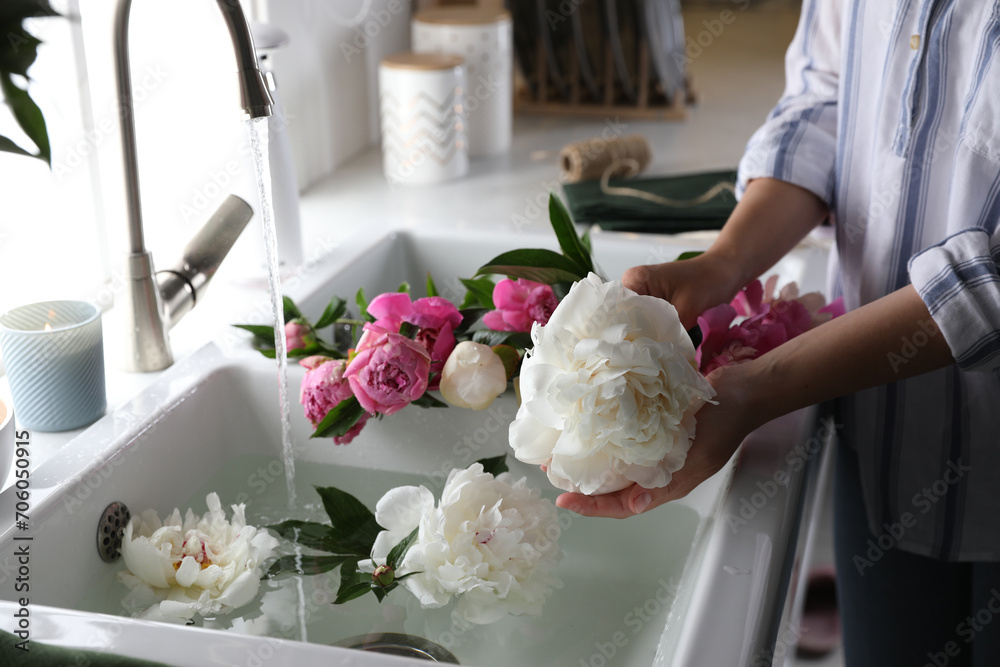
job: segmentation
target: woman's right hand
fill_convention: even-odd
[[[653,296],[667,300],[677,309],[682,325],[688,330],[696,325],[698,316],[710,308],[723,303],[728,303],[743,286],[740,275],[732,262],[724,261],[710,251],[693,258],[654,265],[644,265],[630,268],[621,276],[624,286],[640,294]]]

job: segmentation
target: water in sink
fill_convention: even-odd
[[[468,626],[452,620],[449,607],[425,611],[408,591],[399,587],[380,605],[371,594],[343,605],[332,605],[339,583],[339,571],[304,577],[285,575],[263,583],[257,600],[226,617],[198,622],[206,627],[300,640],[303,625],[309,642],[328,644],[372,632],[398,632],[425,638],[450,650],[462,664],[483,666],[540,664],[553,665],[651,664],[701,520],[696,511],[679,503],[626,522],[582,517],[560,510],[562,560],[554,573],[564,583],[547,602],[540,617],[511,617],[487,626]],[[179,507],[205,512],[205,494],[217,490],[225,507],[237,501],[246,502],[248,523],[261,526],[292,518],[328,522],[313,486],[338,486],[371,507],[391,487],[410,484],[428,486],[437,494],[434,482],[424,475],[313,463],[299,467],[294,481],[301,508],[293,513],[288,512],[284,475],[275,458],[263,455],[236,456]],[[125,567],[120,561],[91,585],[76,609],[122,615],[121,599],[128,589],[116,580],[116,573]],[[509,458],[512,474],[525,475],[552,500],[557,494],[540,472]],[[293,553],[291,545],[283,544],[282,553]],[[173,508],[155,508],[162,515]],[[299,582],[305,602],[300,604]]]
[[[249,519],[261,525],[288,517],[280,415],[274,391],[275,363],[249,350],[246,341],[235,335],[234,346],[220,340],[185,358],[127,404],[113,411],[32,473],[31,604],[120,614],[125,587],[114,579],[123,564],[103,564],[94,545],[98,518],[109,502],[122,501],[135,513],[151,507],[162,516],[175,507],[203,512],[206,492],[219,491],[225,505],[247,501]],[[650,665],[663,636],[662,655],[669,659],[692,597],[690,569],[696,571],[718,500],[725,493],[727,478],[721,477],[683,501],[622,522],[563,514],[562,561],[553,573],[565,583],[548,601],[540,618],[511,617],[493,625],[472,629],[452,628],[449,609],[422,610],[403,588],[379,606],[373,597],[334,607],[330,604],[338,584],[335,574],[303,578],[301,597],[296,577],[263,583],[261,601],[242,610],[251,621],[216,620],[238,632],[258,633],[324,644],[373,630],[398,631],[421,636],[450,648],[465,665]],[[437,494],[448,470],[509,451],[506,434],[517,407],[511,391],[485,411],[407,409],[390,418],[371,422],[351,445],[336,448],[328,439],[310,439],[311,425],[297,413],[292,418],[292,440],[295,451],[298,519],[324,519],[311,484],[340,486],[371,506],[391,485],[425,483]],[[459,300],[462,286],[448,276],[471,276],[482,261],[510,247],[554,247],[554,239],[495,233],[460,233],[430,229],[392,233],[305,272],[287,291],[307,315],[318,316],[334,294],[349,296],[362,286],[369,295],[393,289],[403,280],[418,285],[432,272],[443,295]],[[595,241],[595,255],[611,277],[630,266],[675,257],[690,245],[662,246],[616,237]],[[16,531],[9,526],[0,542],[0,599],[16,599]],[[784,263],[783,276],[813,290],[823,277],[820,262]],[[540,472],[509,459],[511,468],[553,499],[557,493]],[[14,516],[14,488],[0,494],[0,511]],[[298,387],[305,370],[293,364],[289,369],[291,387]],[[680,584],[680,605],[668,611],[674,585]],[[818,272],[810,281],[803,271]],[[168,651],[158,658],[172,662]]]

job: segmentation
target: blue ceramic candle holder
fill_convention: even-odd
[[[48,301],[15,308],[0,316],[0,345],[18,421],[23,427],[40,431],[64,431],[88,425],[103,415],[106,409],[104,359],[100,310],[95,304],[79,301]]]

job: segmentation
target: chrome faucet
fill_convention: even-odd
[[[129,371],[148,372],[168,368],[173,362],[167,332],[195,303],[253,213],[249,205],[240,198],[230,195],[186,248],[180,264],[171,271],[154,272],[151,253],[145,248],[140,199],[131,77],[128,48],[128,27],[132,0],[118,0],[115,11],[114,38],[114,53],[127,209],[129,246],[124,268],[125,292],[114,310],[123,312],[126,322],[123,368]],[[242,111],[247,119],[270,116],[272,101],[264,78],[258,68],[252,37],[239,0],[217,0],[230,34],[237,61]]]

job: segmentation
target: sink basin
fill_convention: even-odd
[[[312,485],[339,486],[371,506],[389,487],[420,483],[438,493],[449,470],[507,452],[506,428],[516,411],[516,399],[508,392],[485,411],[407,408],[393,417],[371,422],[351,445],[335,447],[329,439],[314,440],[296,401],[291,410],[299,509],[287,511],[274,362],[252,351],[245,340],[234,334],[209,343],[159,376],[147,389],[103,418],[33,472],[29,532],[8,528],[0,537],[0,600],[0,614],[14,613],[19,596],[11,582],[17,571],[15,552],[31,536],[31,602],[34,640],[153,658],[177,665],[228,665],[267,655],[266,665],[405,664],[407,660],[332,646],[350,637],[375,632],[405,633],[438,643],[467,665],[648,665],[688,662],[715,611],[700,596],[703,590],[728,590],[715,567],[730,567],[737,597],[747,610],[734,623],[753,648],[764,615],[753,610],[770,584],[767,573],[782,570],[782,546],[796,541],[795,522],[766,511],[730,536],[720,517],[740,500],[731,492],[754,479],[735,477],[732,463],[687,498],[626,521],[585,518],[559,510],[564,557],[554,573],[563,582],[537,618],[512,616],[490,626],[469,628],[453,622],[448,610],[422,610],[407,590],[399,589],[379,606],[372,595],[339,607],[331,605],[338,583],[337,574],[263,581],[259,600],[201,628],[168,626],[124,617],[120,602],[127,589],[114,578],[125,565],[100,561],[95,541],[98,518],[110,502],[121,501],[136,514],[150,507],[163,515],[175,507],[205,512],[205,494],[218,491],[224,506],[246,502],[248,521],[257,526],[290,518],[325,520]],[[349,298],[362,286],[369,297],[408,281],[418,291],[431,271],[441,295],[457,301],[464,291],[455,277],[467,277],[494,254],[516,247],[556,247],[550,237],[440,229],[389,233],[351,256],[308,267],[286,291],[307,315],[317,317],[334,293]],[[616,277],[628,266],[668,260],[698,244],[606,234],[594,238],[595,258],[608,277]],[[803,249],[783,259],[775,271],[810,290],[822,282],[822,249]],[[540,471],[508,457],[510,468],[552,499],[558,494]],[[799,507],[805,478],[801,474],[769,500],[778,507]],[[800,437],[804,421],[800,418],[773,432],[769,443]],[[0,514],[14,516],[17,499],[12,487],[0,494]],[[718,561],[740,559],[732,541],[745,541],[751,570]],[[759,466],[762,479],[782,464],[776,454]],[[288,372],[294,397],[304,370],[294,364]],[[733,574],[754,574],[752,587]],[[763,556],[759,533],[771,540]],[[155,655],[148,652],[152,636],[158,648]],[[787,579],[776,588],[787,597]]]

